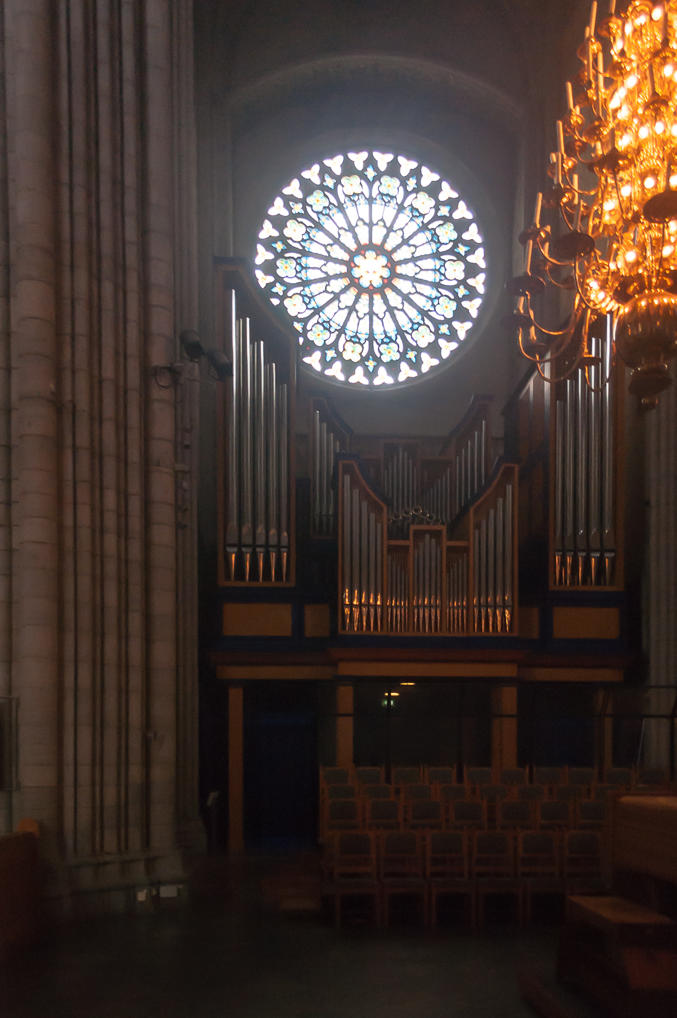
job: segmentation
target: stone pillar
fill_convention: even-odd
[[[181,328],[194,328],[197,312],[194,134],[192,99],[192,3],[188,0],[8,0],[0,24],[0,712],[4,696],[18,699],[19,791],[14,797],[14,820],[27,813],[40,822],[54,873],[68,870],[68,886],[101,889],[180,875],[179,828],[197,814],[197,742],[196,421],[201,385],[192,365],[176,374]],[[8,795],[0,792],[0,832],[11,824]]]
[[[494,716],[492,723],[492,765],[497,781],[503,768],[513,768],[517,766],[517,734],[518,730],[517,707],[517,687],[500,686],[492,690],[492,709]]]
[[[55,199],[53,5],[49,0],[8,0],[4,7],[7,69],[7,125],[11,135],[9,172],[10,300],[10,325],[12,384],[12,598],[13,604],[12,693],[20,699],[20,748],[16,816],[38,816],[43,826],[50,853],[54,853],[60,832],[58,720],[60,716],[59,547],[58,516],[58,415],[55,277],[56,272]]]
[[[650,688],[645,699],[645,713],[670,715],[677,691],[677,529],[677,382],[673,368],[673,385],[662,394],[657,409],[646,415],[646,493],[648,532],[648,553],[644,574],[644,635],[649,667],[648,680]],[[652,768],[669,768],[670,721],[649,719],[645,722],[640,765]]]
[[[244,758],[244,747],[243,687],[239,686],[230,686],[228,692],[228,855],[239,856],[244,852]]]
[[[342,767],[352,767],[354,760],[354,692],[352,684],[339,684],[336,690],[336,765]]]

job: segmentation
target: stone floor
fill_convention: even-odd
[[[0,968],[0,1015],[4,1018],[242,1018],[529,1018],[535,1014],[520,997],[516,971],[523,965],[551,972],[556,940],[556,928],[538,925],[522,932],[500,921],[475,937],[452,926],[429,934],[412,925],[379,932],[361,923],[340,931],[320,915],[284,915],[261,896],[259,875],[250,871],[241,878],[190,903],[144,915],[104,917],[64,929],[52,942]],[[581,1006],[573,1012],[578,1018],[591,1014]]]

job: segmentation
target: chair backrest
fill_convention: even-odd
[[[517,858],[518,872],[523,876],[556,875],[559,870],[558,838],[553,831],[521,831],[518,836],[518,851]]]
[[[569,803],[565,801],[556,800],[552,801],[544,801],[539,804],[538,813],[540,827],[565,828],[570,826],[571,812]]]
[[[571,785],[586,786],[590,786],[594,784],[596,777],[596,773],[594,767],[569,767],[568,772],[568,783]]]
[[[381,767],[367,766],[358,766],[354,768],[354,775],[355,781],[362,785],[374,785],[383,783],[383,770]]]
[[[403,794],[407,800],[424,799],[431,799],[431,787],[427,784],[418,783],[414,784],[408,784],[403,787]]]
[[[511,786],[517,786],[526,784],[526,772],[524,768],[505,768],[501,771],[500,780],[501,784]]]
[[[393,799],[372,799],[367,801],[367,814],[366,821],[368,827],[377,828],[399,829],[401,822],[399,803]]]
[[[423,874],[423,857],[419,837],[415,832],[407,831],[388,831],[381,836],[380,866],[382,876],[386,878],[400,877]]]
[[[512,837],[506,831],[475,831],[473,841],[473,871],[476,876],[511,876],[514,872],[514,851]]]
[[[342,832],[335,836],[333,847],[333,868],[334,876],[338,878],[360,875],[376,875],[376,855],[372,837],[369,833],[361,832]]]
[[[607,770],[605,776],[605,784],[619,786],[623,788],[631,788],[633,781],[633,775],[632,768],[627,767],[612,767]]]
[[[534,765],[533,770],[533,783],[550,786],[555,786],[563,783],[564,777],[562,768],[555,766],[548,766]]]
[[[476,800],[468,800],[466,799],[453,802],[453,822],[454,826],[478,827],[483,827],[485,822],[485,817],[484,804]]]
[[[377,784],[367,784],[362,786],[361,793],[365,799],[391,799],[393,796],[393,790],[392,786],[382,783]]]
[[[464,785],[454,784],[445,784],[440,786],[439,793],[441,800],[446,803],[457,801],[461,799],[465,799],[467,795],[467,790]]]
[[[670,784],[668,774],[662,769],[657,769],[646,769],[641,771],[638,776],[638,784],[642,785],[661,786],[666,786]]]
[[[527,784],[518,788],[517,793],[519,799],[533,802],[545,800],[546,792],[545,786],[536,784],[532,785]]]
[[[491,784],[493,783],[493,775],[491,767],[479,767],[471,766],[465,768],[465,777],[466,783],[473,787]]]
[[[433,831],[427,837],[427,875],[432,878],[467,878],[469,871],[469,864],[467,840],[466,832],[461,831]]]
[[[561,785],[556,787],[555,792],[555,796],[558,801],[562,801],[568,803],[572,803],[578,801],[582,796],[585,786],[573,784],[574,785]]]
[[[505,800],[497,804],[497,822],[496,824],[498,828],[525,828],[531,826],[531,812],[530,803],[524,800]]]
[[[601,869],[601,837],[599,832],[590,830],[575,830],[564,833],[564,869],[566,875],[585,876],[598,876]]]
[[[355,798],[356,792],[354,785],[346,784],[332,784],[327,787],[327,796],[330,800]]]
[[[442,805],[438,800],[422,799],[413,801],[410,805],[408,823],[409,827],[423,827],[440,826],[442,822]]]
[[[392,784],[396,786],[401,786],[409,784],[416,784],[421,782],[421,771],[419,766],[395,766],[392,771]]]
[[[427,769],[427,779],[430,784],[443,785],[451,784],[455,782],[456,771],[455,767],[449,766],[429,766]]]
[[[337,799],[328,802],[327,819],[327,823],[329,830],[348,827],[355,828],[359,827],[359,817],[358,804],[355,799]]]
[[[323,767],[321,770],[321,780],[325,785],[342,784],[348,784],[350,781],[349,769],[340,767]]]
[[[507,798],[509,794],[509,787],[502,785],[484,785],[479,787],[479,793],[481,798],[488,802],[497,802]]]
[[[602,827],[606,819],[606,802],[603,800],[581,800],[577,805],[578,826],[580,829],[590,827]]]

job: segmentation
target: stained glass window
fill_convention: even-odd
[[[283,307],[298,332],[302,362],[339,383],[380,386],[406,383],[441,366],[467,338],[480,311],[485,290],[486,270],[484,244],[473,211],[446,179],[418,161],[388,152],[358,151],[327,158],[305,169],[285,186],[269,208],[258,236],[255,276],[273,304]]]

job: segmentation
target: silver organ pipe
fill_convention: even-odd
[[[589,369],[588,381],[582,368],[562,386],[555,408],[555,422],[553,480],[554,516],[554,583],[563,586],[604,586],[612,583],[615,557],[614,512],[613,419],[611,381],[611,337],[608,331],[606,337],[591,337],[589,350],[595,359]]]
[[[277,443],[274,439],[267,444],[267,493],[268,545],[270,576],[273,581],[276,577],[278,549],[279,545],[278,452]],[[278,417],[277,402],[277,378],[276,363],[270,363],[266,368],[268,420],[272,422],[277,421]]]
[[[252,339],[250,318],[238,315],[235,290],[228,293],[227,326],[231,338],[232,374],[229,384],[225,518],[225,543],[228,581],[237,583],[286,582],[289,570],[290,534],[290,500],[289,439],[290,429],[288,384],[278,381],[276,363],[269,356],[264,341]]]
[[[503,535],[505,568],[504,569],[504,605],[503,614],[504,624],[503,628],[506,633],[513,630],[513,547],[515,538],[513,528],[513,487],[512,483],[507,483],[505,489],[505,509]]]
[[[254,495],[255,545],[258,580],[264,580],[266,540],[266,448],[267,426],[265,400],[265,357],[264,344],[258,341],[254,347],[254,384],[256,432],[255,474]]]
[[[576,488],[575,495],[576,517],[576,549],[577,579],[578,585],[582,585],[586,576],[586,570],[588,546],[587,513],[587,486],[589,465],[588,460],[588,414],[587,395],[588,391],[584,372],[579,369],[577,381],[576,405],[577,415],[576,438]]]
[[[474,632],[505,634],[513,631],[513,545],[514,541],[513,524],[513,483],[506,480],[503,490],[483,516],[475,521],[473,528],[473,554],[474,564],[473,587],[473,615],[472,626]]]
[[[604,567],[603,583],[610,585],[614,582],[615,541],[614,528],[614,474],[613,470],[614,440],[611,385],[612,371],[612,351],[613,337],[610,317],[608,317],[602,360],[603,381],[602,400],[602,447],[603,453],[602,476],[602,540]]]
[[[230,396],[228,430],[227,497],[225,541],[229,580],[234,581],[236,576],[240,543],[239,520],[240,466],[239,458],[240,436],[240,382],[238,326],[235,291],[229,290],[228,295],[227,319],[231,342],[232,382]]]
[[[251,345],[249,319],[241,319],[239,332],[240,344],[240,385],[242,397],[240,402],[241,416],[241,501],[240,542],[244,563],[244,581],[249,582],[253,547],[253,536],[252,517],[253,513],[252,496],[252,422]]]
[[[384,621],[383,559],[384,521],[384,512],[381,504],[369,496],[351,473],[351,469],[347,467],[339,472],[342,504],[339,547],[341,559],[341,628],[346,632],[365,633],[383,631]],[[385,621],[393,619],[393,605],[389,601]],[[392,571],[389,567],[389,588],[393,581]]]
[[[288,437],[288,419],[289,415],[288,398],[288,385],[284,383],[279,386],[279,426],[277,432],[277,440],[279,444],[279,486],[278,490],[279,500],[281,575],[282,583],[286,582],[288,565],[289,549],[288,490],[289,486]]]
[[[335,468],[337,454],[343,449],[343,439],[322,416],[321,411],[316,408],[312,411],[311,426],[311,531],[314,537],[329,537],[334,535],[336,531]]]

